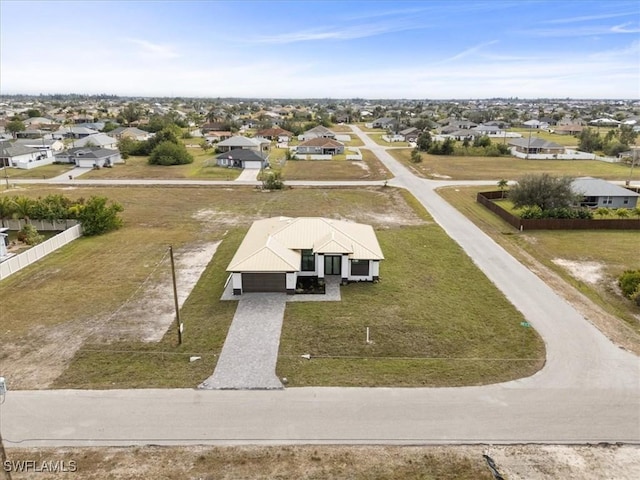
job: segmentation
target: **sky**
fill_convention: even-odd
[[[68,93],[174,97],[429,99],[535,98],[640,99],[640,1],[535,0],[359,1],[168,1],[95,0],[55,1],[0,0],[0,94]]]

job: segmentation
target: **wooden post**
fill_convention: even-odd
[[[178,342],[181,346],[182,342],[182,324],[180,318],[179,305],[177,291],[175,270],[175,266],[172,246],[169,247],[172,275],[173,284],[174,304],[175,308],[176,318],[178,333]]]

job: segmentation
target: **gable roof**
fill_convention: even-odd
[[[509,140],[508,144],[527,148],[561,149],[566,148],[562,145],[542,139],[538,137],[525,138],[523,137],[521,138],[514,138]]]
[[[324,137],[316,137],[311,139],[310,139],[300,143],[297,147],[321,147],[325,148],[338,147],[343,147],[343,144],[333,139]]]
[[[271,128],[263,130],[262,130],[256,133],[257,136],[267,137],[270,136],[291,136],[294,134],[293,133],[289,131],[282,128],[281,128],[273,127],[275,128]]]
[[[333,132],[327,128],[321,125],[317,125],[319,126],[314,127],[309,130],[305,131],[303,135],[313,134],[317,135],[326,136],[335,136],[334,132]]]
[[[265,142],[270,143],[266,140],[262,139],[257,139],[241,136],[235,136],[218,143],[218,146],[241,147],[258,147]]]
[[[244,149],[235,149],[228,152],[221,153],[215,157],[218,159],[231,159],[243,161],[259,161],[263,162],[265,159],[256,152],[252,150]]]
[[[633,191],[611,183],[601,179],[590,177],[579,177],[574,180],[571,185],[574,192],[579,193],[585,196],[602,197],[600,196],[623,197],[640,197],[640,194]]]
[[[372,227],[368,225],[319,217],[301,217],[297,218],[275,217],[257,221],[253,223],[228,266],[227,271],[233,272],[246,271],[251,272],[300,271],[300,250],[310,249],[317,253],[347,253],[351,259],[374,260],[382,260],[384,257]]]
[[[38,149],[18,144],[13,144],[10,142],[6,141],[4,142],[0,142],[0,156],[3,157],[9,158],[21,155],[35,153],[40,153]]]
[[[106,145],[112,145],[116,142],[114,138],[104,133],[95,133],[97,134],[92,134],[74,142],[75,145],[79,147],[85,146],[89,144],[93,144],[93,146],[98,146],[98,147]]]

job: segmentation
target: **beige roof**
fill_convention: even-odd
[[[300,271],[300,250],[311,249],[316,253],[333,254],[348,254],[350,259],[373,260],[380,260],[384,259],[373,228],[369,225],[317,217],[303,217],[298,218],[276,217],[257,221],[253,223],[226,270],[236,272],[267,272]]]

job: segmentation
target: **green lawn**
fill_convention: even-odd
[[[393,149],[388,152],[395,158],[420,176],[437,179],[476,180],[498,180],[503,178],[509,180],[516,180],[525,174],[532,173],[550,173],[556,175],[568,175],[576,177],[589,176],[610,180],[628,180],[631,167],[618,163],[614,164],[593,160],[530,160],[520,159],[510,156],[498,157],[439,156],[422,153],[422,162],[416,165],[410,161],[411,149]],[[635,169],[633,180],[640,180],[640,169]]]
[[[552,133],[542,130],[522,128],[513,128],[508,130],[510,132],[516,132],[521,134],[523,138],[528,138],[530,133],[532,137],[536,137],[568,147],[578,147],[579,139],[572,135],[563,135]],[[497,140],[492,139],[492,142],[499,142],[502,140],[495,139]]]
[[[272,215],[322,215],[369,223],[376,227],[385,255],[379,284],[352,284],[343,288],[342,303],[291,304],[287,308],[277,373],[289,377],[291,385],[456,385],[494,382],[533,374],[543,364],[544,347],[536,332],[519,327],[521,316],[438,226],[431,221],[415,199],[394,188],[346,189],[294,189],[266,194],[247,188],[224,189],[135,187],[94,189],[80,187],[68,192],[69,196],[104,195],[125,205],[125,228],[104,236],[80,239],[0,283],[0,295],[5,313],[0,343],[18,348],[23,356],[41,347],[33,333],[44,328],[83,331],[105,322],[121,322],[116,313],[126,299],[136,300],[142,293],[137,289],[154,270],[170,244],[178,251],[196,242],[223,241],[180,312],[185,326],[184,344],[178,347],[174,327],[157,343],[118,340],[119,332],[111,330],[111,342],[91,335],[53,386],[63,388],[194,387],[213,372],[237,303],[219,301],[226,275],[224,271],[252,219]],[[39,196],[60,190],[27,187],[20,193]],[[364,344],[364,327],[370,326],[374,344]],[[299,357],[304,352],[328,357],[301,361]],[[166,261],[162,270],[153,273],[151,279],[167,274]],[[189,355],[202,356],[202,360],[190,364]],[[11,361],[6,349],[3,357],[8,365]],[[38,302],[31,301],[36,290]]]
[[[625,269],[640,269],[640,255],[638,255],[638,231],[596,230],[556,231],[546,230],[519,232],[475,201],[476,193],[487,187],[456,187],[440,189],[439,193],[449,202],[518,258],[526,263],[529,255],[560,275],[571,284],[608,312],[622,320],[621,324],[615,327],[616,333],[640,350],[640,309],[631,302],[620,295],[616,286],[618,277]],[[565,268],[553,262],[554,258],[567,260],[579,265],[590,263],[600,265],[601,279],[592,284],[574,276]]]
[[[6,176],[15,179],[46,179],[55,177],[64,173],[74,168],[74,165],[64,164],[51,164],[27,170],[15,168],[9,168],[3,169],[0,173],[0,181]]]

